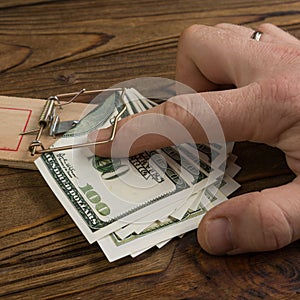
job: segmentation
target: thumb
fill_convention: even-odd
[[[242,195],[231,199],[215,207],[205,215],[198,228],[198,240],[201,246],[209,253],[218,255],[225,254],[235,254],[249,252],[265,251],[278,249],[300,238],[300,199],[299,195],[300,191],[300,179],[298,176],[294,181],[286,185],[257,192]]]

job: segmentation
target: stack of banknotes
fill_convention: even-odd
[[[235,164],[236,157],[231,152],[233,144],[199,144],[187,143],[151,151],[147,151],[128,158],[104,158],[97,156],[87,147],[56,152],[45,153],[38,158],[35,163],[40,172],[59,200],[86,238],[90,243],[97,242],[110,262],[128,255],[134,257],[155,246],[161,248],[174,237],[180,237],[185,233],[197,228],[202,218],[209,209],[226,200],[229,195],[240,186],[233,178],[241,168]],[[153,101],[146,98],[133,88],[126,88],[125,90],[112,92],[107,98],[94,105],[90,105],[89,111],[84,112],[84,116],[77,125],[56,141],[53,147],[79,144],[87,141],[87,134],[92,131],[110,126],[115,122],[114,117],[126,106],[122,117],[144,111],[156,105]]]

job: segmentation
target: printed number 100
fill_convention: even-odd
[[[84,193],[87,198],[91,203],[95,204],[95,208],[101,215],[105,216],[109,215],[110,211],[109,207],[104,203],[101,201],[101,197],[100,196],[93,188],[90,184],[85,185],[87,186],[81,187],[80,188],[83,193]]]

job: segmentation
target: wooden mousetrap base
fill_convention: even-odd
[[[38,128],[38,124],[39,118],[45,104],[45,100],[40,99],[22,98],[16,97],[0,96],[0,165],[14,168],[31,169],[35,169],[34,160],[37,159],[38,155],[32,156],[28,150],[29,145],[35,137],[35,135],[20,135],[20,132],[36,128]],[[61,109],[57,108],[59,116],[62,121],[69,120],[79,120],[88,103],[71,103]],[[41,139],[45,147],[48,147],[55,142],[55,138],[48,135],[48,129],[45,129],[42,135]]]

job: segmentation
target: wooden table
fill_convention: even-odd
[[[207,299],[300,299],[300,241],[274,252],[249,254],[232,257],[216,257],[206,254],[197,244],[195,231],[185,235],[183,239],[176,239],[160,250],[154,249],[134,259],[126,258],[110,264],[97,245],[90,245],[76,227],[37,171],[11,169],[3,167],[0,171],[1,226],[0,245],[1,276],[0,291],[1,299]],[[254,27],[263,22],[272,22],[300,37],[300,1],[260,0],[247,1],[243,0],[215,1],[204,0],[172,1],[124,1],[120,0],[106,1],[87,0],[75,1],[12,0],[0,2],[0,74],[1,94],[25,97],[43,98],[53,94],[77,90],[83,87],[90,89],[104,88],[131,78],[146,76],[174,77],[177,40],[182,30],[193,23],[214,24],[221,22],[230,22]],[[237,179],[243,186],[236,194],[278,185],[289,181],[294,177],[286,166],[282,153],[263,145],[241,143],[236,145],[234,152],[239,156],[238,162],[243,168]]]

